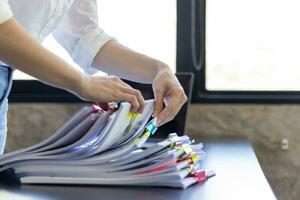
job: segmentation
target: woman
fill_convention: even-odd
[[[157,116],[159,126],[173,119],[187,99],[180,84],[167,65],[160,61],[138,53],[127,48],[105,33],[97,26],[97,0],[91,0],[7,0],[0,0],[0,153],[3,153],[6,138],[7,126],[7,98],[12,82],[12,75],[13,69],[18,69],[48,84],[65,89],[84,99],[95,102],[126,101],[132,104],[131,112],[142,112],[144,105],[144,100],[140,92],[132,88],[117,77],[145,83],[152,83],[156,101],[153,115]],[[39,43],[51,32],[55,38],[68,52],[76,63],[83,69],[85,73],[80,72],[42,47]],[[114,76],[101,76],[93,75],[98,69]],[[164,101],[167,106],[164,108]]]

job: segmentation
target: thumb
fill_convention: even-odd
[[[163,93],[159,91],[155,93],[155,97],[154,110],[152,115],[153,117],[157,115],[163,110],[164,106],[163,97],[164,99],[163,94]]]

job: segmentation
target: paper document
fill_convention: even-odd
[[[130,113],[130,104],[125,102],[121,103],[116,111],[110,110],[106,111],[95,105],[85,107],[80,110],[56,132],[49,138],[35,145],[0,156],[0,171],[12,168],[23,184],[74,184],[97,185],[118,185],[174,187],[179,188],[186,188],[196,183],[201,182],[214,175],[214,171],[207,171],[201,168],[200,162],[205,158],[205,154],[202,143],[195,144],[188,136],[177,136],[176,133],[172,133],[164,140],[146,148],[143,147],[148,138],[157,131],[156,118],[151,118],[154,105],[154,100],[146,100],[145,107],[143,113],[137,114]]]

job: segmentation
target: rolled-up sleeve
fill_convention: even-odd
[[[0,24],[1,24],[8,20],[13,16],[11,11],[7,2],[7,0],[0,0]]]
[[[98,26],[97,0],[75,0],[68,12],[65,14],[52,32],[55,38],[69,53],[73,59],[87,74],[92,74],[98,71],[91,66],[95,57],[101,48],[105,44],[109,41],[115,39],[107,34]]]

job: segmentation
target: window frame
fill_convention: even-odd
[[[75,95],[65,90],[48,85],[41,82],[37,80],[14,80],[13,83],[10,94],[8,97],[10,103],[33,103],[37,102],[44,103],[74,103],[85,102]]]
[[[192,99],[192,103],[300,103],[300,91],[229,91],[231,90],[221,91],[216,90],[212,91],[206,89],[205,56],[205,26],[206,0],[184,0],[186,1],[177,0],[177,53],[176,58],[177,72],[192,72],[195,78],[194,83]],[[193,56],[196,57],[198,63],[201,63],[195,68],[195,57],[193,62]],[[197,41],[198,46],[192,46],[192,40]],[[193,47],[197,51],[192,51]],[[200,55],[198,57],[192,54]],[[193,23],[194,27],[191,27]]]
[[[205,6],[206,0],[177,0],[177,30],[176,59],[176,70],[178,73],[183,72],[190,72],[195,75],[192,98],[192,103],[300,103],[300,91],[219,91],[210,91],[206,89],[205,84],[206,80],[205,69]],[[9,98],[10,102],[63,102],[67,103],[72,102],[83,102],[80,98],[64,90],[47,85],[35,80],[15,80]],[[198,16],[194,27],[198,27],[198,30],[193,32],[195,40],[199,42],[197,47],[195,47],[200,56],[197,61],[201,64],[197,70],[194,66],[194,63],[192,55],[192,20],[192,13]]]

